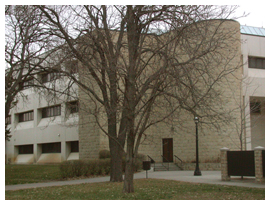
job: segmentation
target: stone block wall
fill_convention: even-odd
[[[97,104],[92,100],[94,99],[90,98],[88,93],[83,90],[79,88],[79,103],[80,107],[79,112],[79,159],[86,160],[98,159],[99,155],[100,147],[100,129],[97,123],[97,117],[98,117],[95,112],[95,111]],[[81,79],[82,81],[86,81],[90,83],[92,82],[90,77],[84,73],[85,69],[81,69],[80,71]]]
[[[230,176],[228,174],[228,168],[227,153],[230,149],[229,149],[225,147],[220,149],[221,155],[220,153],[221,157],[221,180],[224,181],[230,181]]]
[[[201,171],[220,171],[221,169],[221,163],[199,163],[199,167]],[[184,163],[183,166],[183,170],[193,170],[194,172],[196,165],[196,163]]]
[[[165,123],[160,123],[155,126],[153,126],[146,131],[146,138],[141,141],[139,152],[143,154],[148,155],[158,162],[162,161],[161,155],[163,154],[162,141],[163,138],[173,138],[173,153],[186,162],[191,162],[195,160],[195,124],[193,120],[194,116],[182,110],[180,115],[175,115],[170,126]],[[215,162],[221,158],[219,148],[224,146],[231,147],[231,149],[239,149],[240,145],[240,141],[237,134],[237,123],[240,123],[240,112],[234,110],[233,117],[236,121],[236,125],[232,124],[228,126],[222,126],[219,131],[212,129],[208,126],[202,123],[199,123],[199,159],[200,163],[207,162]],[[80,143],[80,158],[96,158],[100,149],[108,149],[108,139],[93,121],[96,120],[85,112],[80,112],[80,123],[79,127]],[[224,60],[224,68],[233,68],[239,66],[241,59],[241,47],[240,40],[239,23],[234,21],[226,21],[222,26],[222,27],[226,33],[226,38],[223,43],[229,46],[225,49],[219,48],[218,53],[222,54],[222,63]],[[234,76],[230,74],[217,85],[223,98],[224,105],[220,106],[219,102],[214,102],[213,107],[220,107],[220,112],[224,112],[236,109],[236,106],[242,97],[241,92],[240,80],[242,74],[240,68],[234,72]],[[87,100],[89,100],[89,96],[79,89],[80,102],[84,102],[89,108],[97,106],[97,104],[87,104]],[[214,63],[206,62],[211,64],[212,68],[211,71],[218,73],[221,68],[222,70],[222,65]],[[85,73],[79,73],[82,77],[82,81],[87,80],[93,82]],[[229,33],[230,31],[235,29],[236,32]],[[224,59],[226,58],[230,59],[229,63]],[[180,48],[179,53],[184,55]],[[102,120],[102,115],[97,117]],[[95,89],[94,84],[92,89]],[[216,24],[218,21],[214,21]]]
[[[97,125],[93,120],[91,116],[89,114],[85,113],[80,115],[79,126],[79,159],[87,159],[85,160],[97,159],[99,155],[99,148],[100,140],[99,133],[99,129]]]
[[[263,165],[262,156],[262,152],[264,149],[264,148],[259,146],[259,147],[254,148],[254,152],[255,170],[255,176],[256,182],[261,183],[265,182],[265,178],[263,175]],[[224,181],[230,181],[230,177],[228,174],[228,169],[227,152],[231,150],[225,147],[220,149],[221,157],[221,180]]]
[[[193,116],[186,114],[190,121],[186,120],[184,125],[175,123],[173,132],[171,131],[171,127],[163,123],[159,123],[158,126],[153,127],[146,132],[147,137],[141,144],[139,150],[140,153],[151,156],[155,161],[160,162],[162,161],[163,150],[162,139],[165,138],[173,138],[173,155],[175,155],[185,162],[190,163],[195,162],[196,156],[196,139],[195,124],[193,120]],[[237,130],[233,127],[229,127],[223,128],[227,131],[219,131],[210,128],[204,125],[199,123],[198,137],[199,147],[199,163],[213,163],[220,162],[221,157],[220,154],[220,147],[230,147],[234,150],[240,149],[240,141],[236,132]]]
[[[256,181],[260,183],[266,182],[265,181],[265,177],[263,175],[263,166],[262,162],[263,164],[262,157],[262,152],[264,149],[264,147],[263,147],[257,146],[259,147],[254,148],[255,162],[255,173]]]
[[[200,163],[209,162],[216,162],[220,160],[220,147],[229,147],[233,150],[237,150],[240,149],[240,141],[238,133],[239,126],[241,119],[241,113],[239,107],[237,107],[240,102],[242,97],[240,80],[242,75],[240,67],[239,69],[234,70],[233,75],[228,74],[225,78],[221,79],[219,83],[215,84],[215,89],[220,91],[219,101],[215,100],[211,101],[212,108],[218,113],[227,113],[231,112],[231,119],[229,123],[219,124],[219,130],[215,129],[214,125],[215,121],[208,120],[206,116],[199,125],[199,159]],[[152,128],[147,131],[147,135],[151,140],[147,139],[143,142],[139,151],[149,155],[157,161],[161,161],[162,149],[162,138],[173,138],[173,155],[177,155],[181,159],[186,162],[194,162],[196,153],[195,146],[195,124],[193,120],[194,116],[186,111],[182,110],[179,114],[174,114],[171,125],[164,123],[159,123],[158,126]],[[221,59],[215,59],[217,62],[208,62],[211,67],[209,72],[213,72],[212,75],[219,75],[223,68],[228,72],[228,68],[232,69],[238,67],[241,63],[241,48],[239,27],[239,23],[232,21],[228,21],[223,23],[221,27],[227,33],[223,43],[226,42],[226,46],[217,48],[218,52],[222,54],[222,61],[218,61]],[[214,24],[219,22],[217,21],[213,21]],[[180,56],[183,54],[179,50]],[[210,123],[204,123],[207,121],[211,121]],[[219,62],[219,65],[214,64]],[[197,111],[200,115],[200,110]],[[207,105],[206,108],[201,109],[208,109]],[[171,129],[173,126],[173,132]]]

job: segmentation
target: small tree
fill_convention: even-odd
[[[262,115],[259,113],[265,109],[265,101],[266,100],[254,97],[251,96],[256,96],[255,94],[259,88],[259,86],[253,83],[253,79],[248,77],[244,77],[241,81],[241,86],[240,93],[235,92],[235,89],[232,87],[230,87],[234,101],[236,106],[235,109],[230,111],[230,114],[233,114],[235,112],[239,112],[241,117],[238,119],[232,118],[231,122],[230,122],[235,129],[237,133],[240,143],[239,149],[241,150],[241,151],[246,149],[246,145],[251,142],[247,142],[246,137],[246,133],[247,129],[251,129],[256,127],[257,122],[262,118]],[[254,113],[260,114],[252,122],[251,118],[251,115]],[[240,94],[241,97],[240,100],[236,97]],[[240,124],[238,121],[240,120]],[[249,97],[249,99],[246,98]]]
[[[18,102],[17,98],[22,97],[27,98],[20,92],[25,88],[31,86],[41,86],[34,83],[36,74],[40,72],[42,65],[54,50],[46,51],[51,48],[48,46],[50,45],[49,40],[50,34],[44,32],[44,30],[41,25],[43,25],[42,16],[40,12],[33,6],[5,6],[5,13],[5,61],[6,65],[5,70],[5,119],[9,116],[11,110]],[[11,136],[6,123],[6,132],[5,136],[7,140]]]

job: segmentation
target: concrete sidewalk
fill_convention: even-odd
[[[200,183],[215,184],[235,186],[250,187],[261,188],[265,188],[265,183],[261,184],[256,182],[254,177],[245,177],[242,181],[240,177],[231,177],[231,181],[221,181],[221,171],[202,171],[202,176],[193,176],[194,171],[166,171],[154,172],[150,170],[148,173],[148,178],[174,180],[187,182]],[[58,181],[42,183],[23,184],[15,185],[6,185],[4,190],[14,190],[34,188],[54,186],[72,185],[86,183],[109,182],[109,176],[105,177],[101,177],[84,179],[76,180],[62,181]],[[135,174],[134,177],[136,179],[146,178],[146,172],[144,171]]]
[[[258,183],[255,181],[255,177],[244,177],[243,181],[240,177],[231,177],[231,181],[222,181],[221,178],[221,171],[201,171],[202,175],[200,176],[194,176],[194,171],[173,171],[157,172],[149,171],[148,174],[148,178],[163,179],[182,181],[186,182],[199,183],[215,184],[224,185],[236,186],[249,187],[261,188],[265,188],[265,183]],[[146,171],[135,174],[135,177],[146,178],[146,174],[145,172]]]

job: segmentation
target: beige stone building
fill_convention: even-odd
[[[202,26],[202,32],[216,32],[226,36],[225,40],[216,47],[217,56],[206,56],[203,61],[216,80],[222,69],[226,68],[227,76],[214,85],[219,94],[218,98],[210,100],[206,106],[197,111],[202,117],[199,124],[199,148],[200,162],[219,162],[220,156],[220,148],[227,147],[233,150],[239,150],[242,143],[243,149],[253,149],[256,145],[265,146],[264,142],[265,134],[263,130],[265,126],[264,117],[264,60],[265,56],[264,49],[264,35],[244,30],[252,27],[240,27],[239,23],[234,21],[224,21],[218,30],[208,31]],[[40,97],[33,88],[28,88],[23,91],[28,97],[28,103],[21,101],[12,111],[9,119],[12,137],[10,141],[6,141],[6,161],[10,163],[51,163],[77,159],[94,159],[98,158],[100,150],[108,149],[108,138],[100,127],[106,127],[105,115],[95,101],[90,101],[88,93],[74,85],[74,95],[78,97],[78,101],[67,99],[60,99],[50,103]],[[194,115],[183,109],[181,110],[172,115],[170,119],[150,127],[145,133],[145,138],[140,144],[139,152],[149,156],[159,163],[165,158],[170,161],[174,161],[176,156],[186,162],[195,162],[195,130]],[[191,35],[189,43],[189,50],[179,48],[176,53],[180,56],[179,60],[186,60],[190,51],[196,48],[198,35]],[[219,113],[227,113],[230,117],[230,123],[224,122],[219,124],[218,130],[215,126],[215,117],[206,117],[206,114],[214,116],[208,109],[211,108]],[[157,108],[151,118],[157,118],[162,116],[165,110]],[[198,91],[205,89],[200,81],[204,75],[198,77]],[[259,106],[259,110],[250,110],[250,104]],[[46,84],[46,79],[58,80],[45,76],[40,76]],[[220,21],[210,21],[205,23],[216,23]],[[192,27],[185,34],[192,33]],[[265,31],[258,28],[254,31]],[[257,86],[251,91],[250,87]],[[200,42],[206,40],[201,38]],[[77,106],[80,101],[80,108]],[[201,43],[201,47],[206,46]],[[187,99],[187,103],[192,99]],[[88,74],[79,74],[84,76]]]

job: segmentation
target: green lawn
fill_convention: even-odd
[[[165,199],[191,200],[200,199],[200,200],[207,199],[215,200],[224,199],[241,199],[245,200],[258,199],[265,199],[265,189],[239,187],[203,184],[199,184],[166,180],[148,179],[140,179],[134,181],[135,187],[135,193],[127,194],[122,194],[123,183],[103,183],[85,184],[43,188],[29,189],[14,191],[6,191],[5,193],[6,200],[29,199],[52,199],[66,199],[70,200],[74,199],[78,200],[82,199],[95,200],[104,200],[108,199],[113,200],[138,199],[143,200],[156,199],[154,200]],[[6,185],[17,184],[44,182],[61,180],[59,165],[5,165],[5,181]]]
[[[224,200],[265,200],[265,189],[240,187],[216,185],[191,183],[167,180],[153,179],[140,179],[134,180],[135,188],[135,193],[125,194],[122,193],[123,183],[112,183],[112,182],[75,185],[29,189],[14,191],[5,191],[5,200],[31,200],[29,199],[38,200],[163,200]]]
[[[33,183],[51,181],[61,180],[60,170],[59,168],[60,164],[56,164],[54,165],[5,165],[5,184],[7,185],[18,184]]]

